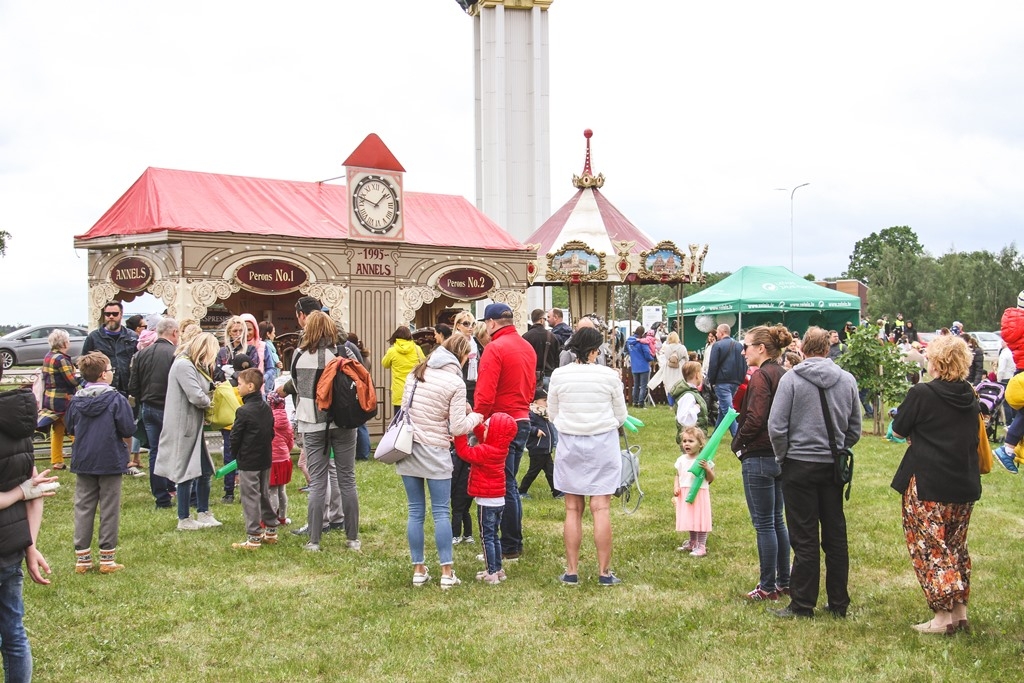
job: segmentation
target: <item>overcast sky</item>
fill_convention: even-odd
[[[790,192],[774,190],[809,182],[794,195],[795,271],[825,277],[841,274],[856,240],[891,225],[911,225],[929,252],[1002,248],[1020,234],[1024,211],[1024,2],[701,3],[679,0],[555,0],[550,11],[552,212],[572,197],[571,176],[583,168],[583,128],[593,128],[593,171],[606,174],[605,196],[654,239],[710,243],[707,271],[732,271],[744,265],[790,265]],[[474,201],[472,22],[453,0],[139,2],[135,1],[0,2],[0,228],[12,233],[6,257],[0,259],[0,323],[85,322],[87,252],[73,249],[73,235],[85,233],[149,166],[308,181],[342,175],[341,162],[369,132],[377,132],[406,168],[407,190],[461,194]]]

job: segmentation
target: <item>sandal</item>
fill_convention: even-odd
[[[48,469],[55,470],[65,470],[67,466],[63,463],[59,463],[55,464],[51,464],[50,468]]]

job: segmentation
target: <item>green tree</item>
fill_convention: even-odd
[[[883,406],[894,407],[902,403],[910,386],[907,375],[915,371],[917,366],[905,362],[897,346],[881,342],[878,338],[880,327],[873,324],[859,326],[846,340],[848,348],[838,359],[838,364],[854,376],[862,392],[866,392],[866,401],[874,408],[873,434],[882,435]]]
[[[0,230],[0,256],[4,256],[6,252],[7,244],[8,241],[11,237],[10,233],[4,230]]]
[[[873,232],[868,236],[856,242],[853,252],[850,257],[849,266],[843,277],[861,280],[867,284],[874,285],[873,278],[882,256],[884,246],[889,246],[909,254],[920,256],[924,254],[924,250],[915,232],[908,226],[894,226],[882,230],[877,233]]]

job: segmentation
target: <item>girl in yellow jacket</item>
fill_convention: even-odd
[[[409,328],[405,326],[399,326],[389,339],[390,347],[381,360],[382,366],[391,369],[391,397],[392,405],[396,407],[401,405],[406,379],[409,374],[425,357],[419,346],[414,342]]]

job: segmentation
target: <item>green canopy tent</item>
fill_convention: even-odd
[[[707,333],[722,323],[729,324],[734,333],[739,329],[748,329],[756,325],[782,323],[792,330],[803,332],[807,327],[815,325],[829,329],[840,329],[848,322],[858,323],[860,312],[860,298],[830,289],[801,278],[785,267],[758,267],[748,266],[740,269],[720,282],[680,301],[668,302],[666,315],[671,322],[676,318],[678,306],[682,304],[684,342],[688,349],[699,349],[705,345]]]

